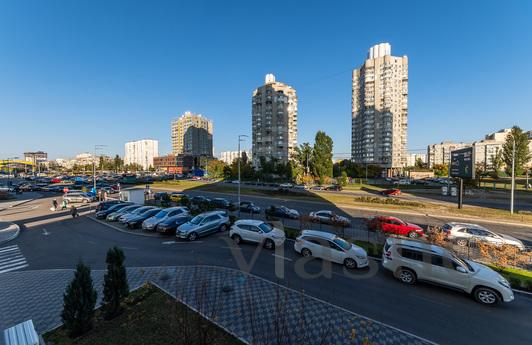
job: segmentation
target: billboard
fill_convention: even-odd
[[[451,155],[450,176],[453,177],[463,178],[470,179],[475,179],[474,149],[471,147],[457,150],[451,151]]]

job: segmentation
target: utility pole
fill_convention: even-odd
[[[241,194],[241,148],[240,143],[245,140],[242,138],[249,137],[246,135],[238,135],[238,198],[237,196],[238,202],[238,214],[240,217],[240,212]]]
[[[510,213],[513,214],[514,212],[514,200],[515,180],[515,144],[516,146],[515,140],[515,136],[511,133],[512,139],[512,166],[511,187],[511,194]]]
[[[96,195],[96,151],[106,147],[106,145],[105,145],[98,144],[94,146],[94,148],[93,163],[93,190]]]

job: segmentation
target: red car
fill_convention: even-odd
[[[395,189],[389,189],[381,191],[381,194],[385,196],[396,196],[401,194],[401,191],[399,189],[393,188]]]
[[[380,230],[385,233],[399,235],[403,236],[407,236],[411,238],[415,238],[420,237],[424,235],[423,229],[419,226],[415,224],[405,222],[395,217],[385,216],[378,216],[370,219],[368,223],[368,228],[373,231]]]
[[[59,183],[63,182],[62,181],[62,180],[58,178],[54,178],[52,179],[51,179],[50,183],[54,184]]]

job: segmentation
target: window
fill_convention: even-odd
[[[334,243],[338,246],[344,250],[348,250],[351,248],[351,244],[343,239],[338,237],[334,239]]]
[[[400,247],[399,252],[402,257],[418,261],[422,261],[423,259],[423,253],[419,251],[405,248],[401,248]]]

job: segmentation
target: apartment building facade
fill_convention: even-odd
[[[378,165],[385,169],[387,175],[391,175],[404,168],[407,163],[407,150],[408,98],[408,56],[397,57],[391,55],[391,46],[387,43],[381,43],[370,48],[366,60],[360,68],[353,70],[352,77],[352,142],[351,157],[354,163]]]
[[[171,128],[172,154],[177,155],[183,154],[185,155],[213,157],[213,122],[199,114],[194,114],[190,112],[186,112],[178,118],[172,121]]]
[[[159,157],[158,148],[158,141],[150,139],[145,139],[141,140],[128,142],[125,145],[124,165],[135,163],[142,166],[143,170],[147,170],[151,167],[154,167],[154,157]]]
[[[238,157],[238,151],[224,151],[220,153],[219,159],[228,165],[233,163]],[[241,150],[241,156],[244,152],[248,158],[251,159],[252,155],[250,150]]]
[[[276,81],[274,74],[267,74],[265,78],[265,84],[259,87],[253,91],[252,100],[252,156],[254,165],[259,165],[261,156],[268,160],[272,158],[284,163],[288,162],[297,145],[297,124],[298,118],[297,97],[296,90],[292,87],[286,84]]]
[[[438,144],[434,144],[428,145],[427,150],[427,163],[429,168],[433,168],[435,164],[436,165],[443,164],[450,164],[451,151],[452,151],[472,146],[468,143],[457,143],[450,141],[445,141]]]

